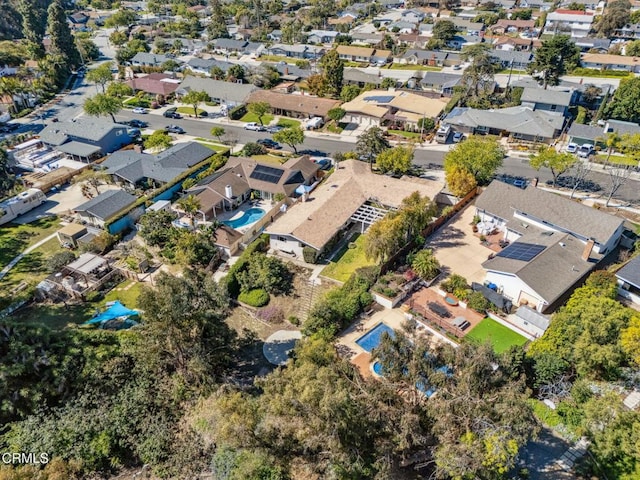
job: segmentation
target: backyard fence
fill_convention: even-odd
[[[471,202],[478,194],[480,188],[475,188],[455,204],[447,209],[447,213],[439,217],[428,225],[421,233],[422,237],[427,239],[442,227],[446,223]],[[394,269],[398,264],[402,262],[411,251],[418,246],[415,238],[412,239],[395,254],[381,265],[380,275],[383,275],[389,271]]]

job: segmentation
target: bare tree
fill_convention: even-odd
[[[574,166],[572,171],[573,175],[571,177],[572,189],[570,198],[573,199],[576,191],[584,182],[591,171],[592,167],[591,162],[586,162],[578,161]]]
[[[623,167],[616,167],[612,168],[608,171],[610,180],[610,187],[609,194],[605,206],[608,207],[611,199],[622,186],[627,182],[630,177],[632,170],[628,165]]]

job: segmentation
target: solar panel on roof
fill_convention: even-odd
[[[497,256],[505,258],[518,260],[527,262],[530,261],[543,251],[546,247],[541,245],[516,242],[506,248],[497,254]]]
[[[250,175],[250,177],[256,180],[263,181],[270,183],[277,184],[282,176],[284,172],[284,170],[266,166],[262,165],[257,165]]]
[[[388,103],[392,101],[395,97],[393,96],[369,96],[364,98],[364,101],[371,101],[381,103]]]

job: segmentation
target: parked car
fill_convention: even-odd
[[[0,127],[0,132],[7,133],[14,131],[20,128],[22,124],[16,123],[7,123],[1,126]]]
[[[245,130],[256,131],[266,131],[266,128],[262,125],[259,124],[255,122],[250,122],[246,124],[245,123],[244,128]]]
[[[459,143],[465,139],[464,134],[460,132],[455,132],[452,138],[453,143]]]
[[[586,158],[593,154],[594,152],[594,144],[590,144],[586,143],[588,144],[583,144],[578,150],[577,152],[578,156],[582,158]]]
[[[164,129],[169,133],[183,134],[186,133],[184,129],[182,127],[175,125],[169,125]]]
[[[569,153],[576,153],[578,149],[578,145],[575,143],[569,143],[566,147],[566,151]]]
[[[270,139],[260,139],[255,142],[257,143],[266,147],[266,148],[273,149],[278,149],[276,150],[282,149],[282,146],[278,143]]]
[[[169,118],[179,119],[183,117],[178,113],[177,112],[175,107],[172,107],[164,112],[163,115],[164,117]]]
[[[147,122],[135,119],[132,120],[126,123],[127,124],[132,127],[137,128],[144,128],[148,127],[148,123]]]
[[[266,128],[266,131],[271,134],[276,133],[286,128],[278,125],[273,125],[275,126],[270,126]]]
[[[133,109],[133,113],[138,114],[146,114],[147,112],[147,110],[145,108],[141,107],[136,107]]]
[[[519,188],[526,188],[527,184],[526,180],[518,179],[517,179],[513,181],[513,185]]]

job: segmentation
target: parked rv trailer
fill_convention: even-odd
[[[45,195],[40,189],[31,188],[3,202],[0,202],[0,225],[10,222],[19,216],[30,211],[43,203],[47,200]]]

